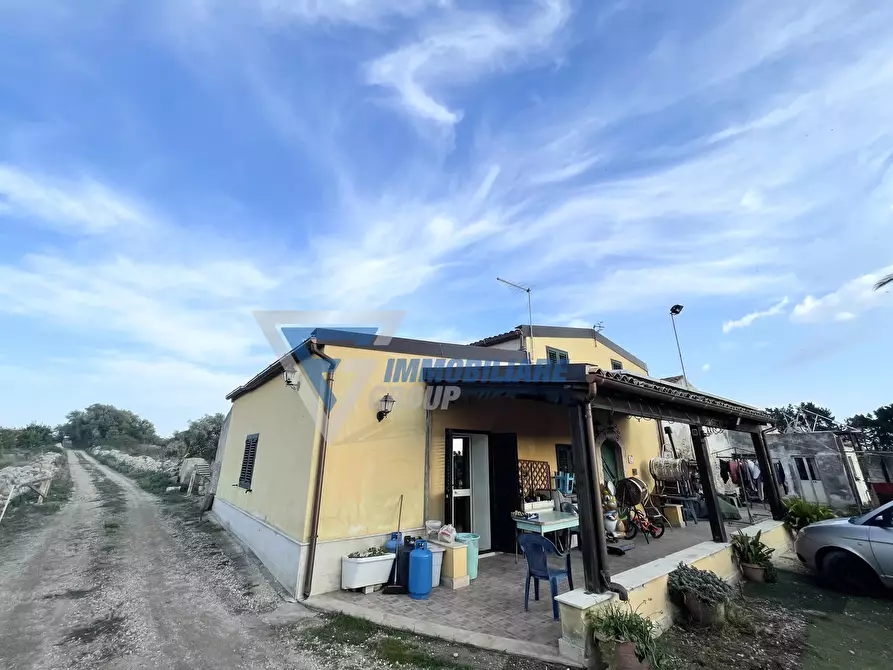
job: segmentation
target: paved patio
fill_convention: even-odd
[[[415,601],[406,596],[387,596],[377,592],[369,595],[341,590],[311,600],[326,609],[337,609],[361,616],[370,611],[376,615],[372,619],[386,622],[388,617],[401,617],[416,622],[423,622],[437,626],[530,643],[552,649],[557,656],[557,641],[561,635],[560,623],[553,619],[548,584],[541,583],[540,601],[533,601],[532,588],[529,612],[524,611],[523,604],[526,563],[522,555],[514,563],[514,555],[498,554],[480,558],[478,578],[468,587],[455,590],[435,588],[427,601]],[[696,525],[690,524],[684,529],[668,529],[662,538],[647,543],[640,534],[636,539],[636,548],[622,557],[610,556],[610,571],[615,575],[648,562],[711,539],[709,522],[703,521]],[[574,550],[572,554],[572,574],[577,587],[583,586],[583,569],[580,551]],[[560,586],[560,593],[569,590],[566,582]]]

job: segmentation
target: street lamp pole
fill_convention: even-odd
[[[682,371],[683,383],[685,388],[689,388],[687,377],[685,370],[684,363],[675,322],[675,316],[682,312],[683,306],[678,304],[671,306],[670,313],[673,330]]]

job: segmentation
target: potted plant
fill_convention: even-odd
[[[354,552],[342,558],[342,589],[356,589],[376,586],[387,583],[396,554],[390,553],[379,547],[374,547],[363,551]]]
[[[643,668],[658,670],[663,666],[667,655],[656,639],[654,622],[628,607],[613,604],[606,607],[586,612],[586,622],[589,633],[587,655],[596,661],[596,667],[608,667],[614,670],[631,670]]]
[[[787,512],[785,518],[785,522],[796,535],[803,528],[815,522],[835,518],[836,516],[832,510],[828,507],[820,504],[808,501],[798,497],[792,497],[783,499]]]
[[[775,551],[761,541],[761,530],[753,536],[749,536],[740,531],[732,537],[732,545],[733,553],[741,568],[742,573],[747,580],[755,582],[766,582],[766,567],[771,564],[771,554]]]
[[[676,597],[682,601],[691,619],[697,623],[709,626],[720,624],[725,621],[725,606],[732,600],[734,593],[733,588],[715,573],[698,569],[680,562],[676,569],[668,575],[668,589],[671,595]]]

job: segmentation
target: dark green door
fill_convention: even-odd
[[[621,471],[617,458],[617,448],[615,443],[609,440],[605,440],[601,446],[601,455],[603,468],[604,482],[611,481],[616,482],[622,478]]]

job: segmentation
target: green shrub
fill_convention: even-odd
[[[668,575],[668,589],[670,594],[683,598],[687,595],[693,595],[703,602],[711,605],[730,602],[734,596],[734,589],[714,572],[701,570],[685,564],[681,562],[676,569]]]
[[[784,503],[787,509],[785,521],[793,530],[798,532],[809,525],[818,521],[831,519],[836,517],[835,513],[828,507],[817,503],[810,502],[798,497],[784,499]]]

